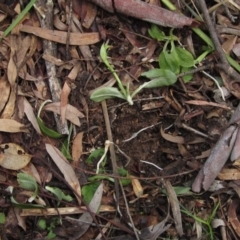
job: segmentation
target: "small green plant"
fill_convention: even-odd
[[[193,57],[191,53],[185,49],[181,47],[175,45],[175,41],[179,41],[178,37],[173,34],[173,29],[170,30],[169,36],[166,36],[164,32],[160,30],[157,26],[153,24],[149,30],[149,35],[154,39],[165,42],[163,49],[159,56],[159,65],[160,69],[170,70],[171,71],[177,75],[178,74],[186,72],[190,70],[194,66],[195,62]],[[183,77],[184,81],[186,82],[192,79],[192,75],[187,75]],[[141,75],[146,76],[148,72]],[[154,70],[157,70],[155,69],[151,70],[150,71],[150,72]]]
[[[60,189],[56,187],[52,187],[46,186],[45,189],[52,193],[54,195],[55,195],[58,200],[58,204],[56,205],[59,205],[62,200],[64,200],[70,202],[74,199],[69,195],[64,194],[64,192]]]
[[[107,51],[110,47],[110,46],[104,43],[101,47],[100,52],[100,56],[102,60],[107,67],[114,76],[117,82],[118,86],[118,88],[114,87],[104,87],[97,89],[92,93],[90,97],[91,99],[92,100],[96,102],[100,102],[106,99],[113,98],[113,97],[120,98],[125,100],[131,105],[133,105],[133,100],[134,96],[140,92],[143,88],[154,88],[162,86],[167,86],[172,84],[176,82],[177,78],[177,77],[173,71],[166,69],[159,69],[158,72],[158,76],[153,78],[152,80],[141,85],[135,90],[131,93],[130,90],[129,82],[126,87],[124,87],[119,77],[114,69],[114,67],[110,64],[108,60]]]
[[[56,226],[61,224],[60,218],[56,217],[54,217],[53,219],[52,217],[50,224],[48,224],[46,219],[42,218],[39,219],[37,223],[38,228],[42,230],[47,230],[48,232],[47,239],[52,239],[57,236],[56,235],[53,231],[53,230]]]
[[[38,193],[38,185],[35,179],[30,175],[26,173],[18,173],[17,176],[17,180],[21,188],[28,190],[33,192],[32,198],[31,196],[28,200],[30,202],[31,202],[37,197]]]
[[[53,138],[59,138],[63,137],[63,135],[47,127],[46,126],[43,121],[40,117],[40,116],[42,109],[46,103],[51,102],[52,102],[51,100],[47,100],[43,102],[40,107],[38,111],[37,117],[37,121],[39,126],[42,133],[43,134],[46,136]]]
[[[214,236],[213,229],[211,224],[213,219],[220,204],[220,202],[218,202],[214,208],[211,214],[207,219],[208,220],[204,220],[198,217],[190,212],[185,208],[184,209],[183,205],[181,211],[190,217],[191,217],[197,222],[207,226],[208,229],[209,239],[213,240],[215,239]]]

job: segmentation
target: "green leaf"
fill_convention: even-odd
[[[151,29],[148,30],[149,35],[154,39],[158,40],[159,41],[166,40],[167,38],[165,35],[165,33],[159,29],[157,25],[153,24],[152,23]]]
[[[178,60],[176,53],[174,51],[170,52],[166,51],[162,51],[160,55],[159,56],[159,64],[160,68],[168,70],[170,70],[175,73],[178,74],[180,70],[179,58]]]
[[[47,227],[46,219],[40,218],[37,223],[38,228],[42,230],[45,230]]]
[[[24,9],[16,18],[4,32],[3,37],[6,37],[17,25],[24,17],[29,11],[35,3],[37,1],[35,0],[31,0],[28,4]],[[2,39],[3,38],[0,38],[0,43]]]
[[[194,59],[191,53],[185,49],[184,49],[180,47],[176,47],[175,50],[176,53],[178,57],[180,66],[185,67],[192,67],[194,64]]]
[[[98,181],[94,182],[93,182],[86,185],[82,187],[82,192],[83,198],[87,204],[89,204],[93,196],[100,184],[100,182]]]
[[[61,152],[62,152],[66,159],[71,160],[72,160],[72,157],[69,150],[70,145],[68,139],[69,138],[66,138],[63,143],[61,148]]]
[[[44,135],[52,138],[59,138],[63,137],[63,135],[45,126],[45,125],[41,118],[37,117],[37,121],[41,131]]]
[[[142,74],[142,75],[153,80],[143,84],[143,87],[146,88],[153,88],[157,87],[168,86],[172,85],[177,81],[177,77],[172,71],[163,69],[152,69]]]
[[[25,190],[35,191],[36,188],[38,188],[36,180],[30,175],[25,173],[18,173],[17,175],[17,179],[20,186],[22,188],[27,189]]]
[[[63,191],[60,189],[56,187],[52,187],[46,186],[45,189],[52,193],[56,196],[59,201],[59,202],[63,200],[64,200],[69,202],[73,200],[73,198],[69,195],[65,195]]]
[[[10,199],[13,204],[17,207],[21,209],[40,209],[38,208],[44,209],[45,207],[39,204],[22,204],[18,203],[11,195]]]
[[[186,83],[192,80],[193,78],[193,74],[187,74],[189,75],[184,75],[182,78],[185,83]],[[187,68],[183,67],[181,70],[181,73],[183,73],[193,70],[193,68]]]
[[[100,50],[100,56],[105,65],[109,68],[110,71],[114,71],[114,70],[112,66],[109,62],[107,58],[108,58],[107,51],[110,47],[111,49],[111,46],[104,43],[103,43]]]
[[[87,164],[93,164],[94,162],[94,160],[99,159],[101,158],[104,153],[104,148],[100,148],[96,149],[92,152],[91,153],[88,157],[86,161]]]
[[[118,98],[124,99],[126,100],[124,96],[117,88],[111,87],[104,87],[97,89],[91,94],[90,99],[96,102],[100,102],[106,99],[117,97]]]
[[[38,186],[36,181],[31,175],[24,173],[18,173],[17,176],[17,180],[21,188],[23,188],[30,191],[34,191],[34,192],[33,196],[27,201],[31,202],[35,199],[38,193]]]
[[[51,230],[50,230],[47,236],[47,239],[52,239],[56,237],[56,234]]]
[[[4,224],[6,220],[5,214],[2,212],[0,214],[0,224]]]

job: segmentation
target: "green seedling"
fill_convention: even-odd
[[[3,37],[6,37],[20,22],[24,17],[30,10],[33,6],[35,4],[36,0],[31,0],[24,9],[16,18],[4,32]],[[2,38],[0,38],[0,43],[2,40]]]
[[[47,127],[46,126],[40,117],[40,116],[42,109],[46,103],[51,102],[52,102],[51,100],[47,100],[43,102],[40,107],[37,115],[37,121],[41,131],[44,135],[52,138],[59,138],[63,137],[63,135]]]
[[[206,34],[199,28],[191,28],[208,46],[209,47],[209,51],[202,54],[208,54],[215,50],[215,47],[213,42],[210,37]],[[229,64],[239,72],[240,72],[240,67],[239,63],[232,58],[229,54],[225,54],[226,57]],[[176,11],[177,9],[175,5],[170,2],[172,1],[168,0],[162,0],[163,3],[172,11]],[[202,21],[202,17],[198,14],[194,12],[194,10],[190,8],[190,6],[183,1],[183,2],[185,5],[189,10],[195,18],[201,21]]]
[[[185,49],[178,46],[175,46],[175,42],[180,40],[173,34],[173,29],[170,30],[170,32],[169,36],[166,36],[164,32],[159,29],[156,25],[152,25],[151,29],[149,29],[149,34],[152,38],[157,40],[160,41],[165,41],[165,43],[162,51],[159,56],[159,68],[154,69],[144,73],[143,72],[142,76],[147,76],[150,71],[150,73],[154,70],[168,70],[172,72],[177,75],[178,74],[186,72],[190,70],[191,70],[195,63],[194,59],[191,53]],[[191,80],[193,76],[191,75],[187,75],[182,78],[186,82]],[[173,80],[171,84],[174,84]]]
[[[30,175],[26,173],[18,173],[17,176],[17,180],[21,188],[28,190],[33,192],[33,193],[32,197],[27,200],[30,202],[31,202],[37,197],[38,193],[38,185],[35,179]]]
[[[190,187],[174,186],[173,188],[176,193],[177,196],[186,196],[193,195],[193,192],[191,192],[191,188]],[[167,193],[165,189],[162,189],[162,192],[166,195]]]
[[[43,218],[40,218],[37,223],[38,228],[42,230],[47,230],[48,232],[47,239],[52,239],[57,236],[56,235],[53,231],[53,230],[56,226],[61,224],[61,222],[59,218],[55,217],[56,218],[52,218],[50,223],[48,226],[47,220]]]
[[[42,208],[46,208],[42,205],[38,204],[23,204],[19,203],[15,200],[13,196],[11,196],[10,199],[13,205],[19,208],[24,209],[31,209]],[[9,186],[6,190],[8,192],[12,194],[13,194],[13,190],[14,190],[13,186]]]
[[[59,205],[62,200],[64,200],[70,202],[74,199],[69,195],[64,194],[64,192],[60,189],[56,187],[51,187],[47,186],[44,188],[56,196],[58,200],[58,204],[56,205]]]
[[[72,130],[73,128],[72,124],[71,122],[69,129],[69,134],[68,136],[64,141],[61,148],[61,151],[66,158],[66,159],[71,160],[72,160],[72,157],[70,153],[70,146]]]
[[[110,47],[110,46],[106,44],[102,44],[100,52],[100,56],[105,65],[107,66],[110,71],[114,76],[117,82],[118,86],[118,88],[112,87],[104,87],[97,89],[92,93],[90,97],[91,99],[92,100],[96,102],[100,102],[106,99],[113,98],[115,97],[118,98],[126,100],[130,105],[133,105],[133,100],[134,96],[140,92],[143,88],[154,88],[162,86],[167,86],[166,84],[177,80],[176,74],[167,69],[159,69],[159,74],[157,78],[152,79],[152,80],[141,85],[135,90],[131,93],[130,90],[129,82],[126,87],[124,87],[119,77],[113,67],[109,62],[108,60],[107,51]]]
[[[220,204],[220,202],[218,202],[214,208],[211,214],[207,219],[208,220],[204,220],[198,217],[190,212],[185,208],[182,206],[180,207],[182,207],[181,211],[187,215],[192,218],[197,222],[201,224],[206,225],[208,229],[209,239],[213,240],[215,239],[214,236],[213,229],[211,224],[213,219]]]
[[[84,201],[88,204],[90,203],[94,195],[94,194],[99,186],[101,182],[99,181],[96,181],[92,182],[83,186],[81,191]]]

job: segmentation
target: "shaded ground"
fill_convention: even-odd
[[[115,98],[106,100],[118,167],[125,169],[128,174],[117,178],[131,180],[119,190],[110,179],[113,175],[110,152],[107,153],[107,160],[101,171],[102,176],[95,179],[96,185],[86,191],[95,191],[99,184],[104,183],[101,203],[106,209],[90,216],[90,224],[75,221],[81,214],[60,213],[58,208],[69,209],[73,207],[78,210],[85,205],[84,200],[80,208],[76,184],[72,178],[69,183],[64,172],[52,158],[45,144],[61,149],[64,138],[56,139],[38,134],[32,122],[27,113],[25,100],[30,103],[33,112],[36,116],[42,102],[51,96],[47,81],[47,71],[42,57],[43,51],[42,39],[22,32],[17,36],[12,34],[0,43],[1,62],[1,75],[0,84],[2,96],[1,102],[1,119],[13,119],[22,124],[29,132],[22,132],[23,126],[18,127],[18,131],[12,133],[13,126],[4,125],[1,129],[0,141],[1,153],[0,160],[4,159],[10,142],[20,146],[25,150],[18,150],[14,157],[27,154],[31,155],[31,167],[8,168],[2,165],[0,169],[0,213],[6,216],[5,220],[0,218],[2,239],[47,239],[47,234],[54,233],[53,239],[137,239],[132,224],[141,231],[139,239],[237,239],[240,235],[238,228],[239,183],[238,168],[227,162],[224,169],[235,169],[234,173],[217,177],[222,181],[215,188],[197,193],[191,191],[192,183],[213,148],[227,126],[229,120],[238,103],[238,94],[230,94],[225,103],[216,93],[218,88],[213,81],[201,72],[195,73],[193,79],[186,84],[180,76],[174,85],[167,87],[145,89],[134,98],[134,105],[130,105],[123,101]],[[158,67],[158,57],[163,48],[163,43],[152,40],[148,33],[150,23],[118,14],[110,14],[100,8],[93,10],[95,5],[85,6],[85,0],[81,5],[82,15],[76,10],[77,18],[84,19],[87,14],[92,15],[95,20],[90,28],[82,27],[85,32],[100,32],[102,40],[90,46],[90,61],[83,52],[87,49],[58,44],[56,59],[61,59],[63,64],[57,67],[57,76],[61,79],[61,89],[67,81],[72,91],[67,97],[69,104],[77,108],[85,117],[80,119],[82,126],[74,126],[70,144],[70,155],[79,157],[74,161],[69,161],[81,187],[89,185],[89,177],[96,176],[95,170],[101,154],[89,164],[88,157],[95,149],[103,148],[108,136],[101,103],[92,102],[89,97],[90,92],[113,78],[106,66],[100,60],[99,53],[103,40],[108,40],[112,47],[108,52],[111,61],[124,84],[129,83],[132,90],[149,79],[140,76],[143,72]],[[28,201],[35,189],[20,187],[17,178],[20,172],[27,172],[38,181],[38,195],[48,208],[57,209],[54,217],[46,210],[41,210],[39,215],[28,210],[25,216],[23,210],[32,206]],[[193,48],[197,57],[201,54],[205,45],[192,31],[190,27],[186,27],[182,30],[176,29],[174,33],[188,50]],[[226,81],[214,66],[219,60],[216,52],[211,52],[200,64],[204,66],[213,65],[205,71],[211,76]],[[59,199],[53,194],[45,189],[46,186],[57,187],[74,199],[70,201]],[[41,116],[45,124],[50,128],[56,130],[56,123],[52,113],[43,110]],[[65,19],[69,3],[55,2],[55,8],[60,11],[56,14],[67,26]],[[11,81],[11,71],[9,67],[11,60],[18,68],[16,80]],[[29,35],[32,41],[23,55],[18,54],[25,45],[22,40]],[[75,78],[71,80],[68,74],[78,62],[80,66]],[[156,234],[146,233],[146,227],[155,226],[163,231]],[[28,20],[25,20],[26,25],[38,22],[33,9]],[[1,21],[3,26],[10,24],[12,18],[9,16]],[[4,6],[13,9],[18,3],[12,4],[2,1]],[[83,131],[82,139],[74,143],[74,137]],[[222,44],[234,36],[221,36]],[[39,227],[39,219],[45,219],[46,227]],[[238,36],[234,43],[228,43],[230,50],[238,43]],[[224,10],[219,7],[218,14],[226,18]],[[119,193],[119,200],[119,212],[116,208],[116,197]],[[79,232],[83,232],[86,227],[85,233],[80,238],[74,235]],[[137,188],[133,182],[132,177],[139,180]],[[212,219],[218,220],[213,228],[210,223]],[[27,73],[34,77],[35,81],[29,81]],[[9,186],[15,187],[13,192],[5,190]],[[25,75],[19,74],[21,68],[25,67]],[[182,11],[191,16],[187,9],[182,6]],[[168,35],[170,27],[161,29]],[[98,236],[100,229],[104,232],[105,237]],[[234,14],[239,11],[227,6]],[[21,38],[20,49],[15,45]],[[78,144],[78,153],[74,148],[73,144]],[[210,2],[208,7],[215,6],[215,2]],[[55,23],[63,32],[68,31]],[[42,204],[34,199],[33,204]],[[85,201],[87,193],[82,193]],[[191,99],[199,102],[189,103]],[[238,61],[237,55],[231,55]],[[34,52],[29,56],[33,46]],[[7,28],[1,27],[1,32]],[[142,60],[147,55],[147,61]]]

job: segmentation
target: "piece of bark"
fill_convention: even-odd
[[[204,190],[208,190],[208,189],[222,168],[228,159],[231,153],[234,148],[238,148],[236,139],[237,137],[238,131],[238,127],[240,120],[240,103],[231,118],[229,122],[228,127],[224,132],[212,150],[207,160],[195,179],[192,186],[192,190],[196,192],[200,192],[202,187]]]
[[[56,73],[56,69],[55,65],[50,62],[46,61],[45,61],[48,78],[49,87],[51,92],[53,102],[59,102],[60,100],[60,95],[61,91],[60,80],[57,78]],[[42,9],[44,9],[45,17],[41,16],[39,16],[42,28],[52,30],[53,28],[53,5],[52,1],[48,1],[46,4],[43,0],[37,0],[36,5]],[[43,40],[43,43],[44,53],[56,57],[56,47],[53,41]],[[61,120],[59,115],[55,114],[54,115],[58,131],[62,134],[69,134],[67,123],[62,124]]]
[[[145,2],[137,0],[88,0],[94,3],[101,7],[107,11],[113,13],[115,12],[119,13],[146,21],[159,25],[168,27],[181,28],[184,26],[196,26],[199,24],[194,20],[185,16],[165,9],[152,4],[149,4]]]

